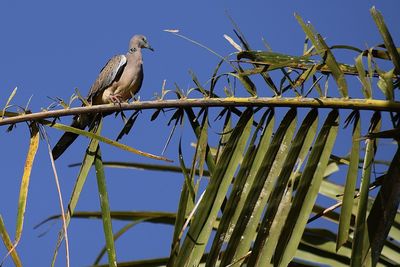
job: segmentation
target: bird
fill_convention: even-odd
[[[140,90],[144,76],[143,69],[142,48],[155,51],[150,45],[146,37],[142,35],[135,35],[130,39],[128,52],[124,55],[116,55],[111,58],[101,70],[97,78],[90,89],[86,99],[89,104],[93,105],[97,105],[115,103],[121,103],[130,99]],[[65,151],[77,138],[78,134],[70,132],[65,132],[53,148],[52,153],[54,160],[58,159]],[[82,130],[92,125],[100,115],[98,114],[80,114],[74,116],[71,126]]]

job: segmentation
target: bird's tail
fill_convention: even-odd
[[[52,151],[52,153],[54,160],[55,160],[61,156],[65,151],[76,139],[79,135],[75,133],[69,132],[65,132],[54,147]],[[91,114],[80,114],[82,115],[78,115],[74,116],[73,121],[71,125],[72,127],[80,129],[84,129],[92,123],[95,117]]]

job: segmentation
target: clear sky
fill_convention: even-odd
[[[45,108],[52,102],[48,97],[59,97],[68,100],[76,87],[85,95],[99,71],[112,55],[126,53],[129,40],[132,35],[139,33],[146,35],[155,52],[144,50],[145,78],[140,95],[141,100],[150,100],[160,91],[163,80],[167,80],[167,88],[172,88],[176,81],[184,90],[193,86],[188,70],[192,69],[199,77],[202,82],[207,82],[219,59],[201,48],[162,30],[167,29],[179,29],[181,33],[203,43],[223,55],[233,52],[233,48],[223,38],[223,34],[234,36],[226,11],[235,19],[255,49],[263,49],[262,36],[275,52],[301,55],[305,36],[293,15],[297,11],[305,20],[309,20],[330,44],[347,44],[361,48],[383,43],[368,10],[374,5],[381,11],[398,46],[400,40],[399,17],[400,3],[394,0],[378,1],[220,1],[72,1],[67,2],[48,1],[1,1],[0,6],[0,104],[2,108],[13,89],[19,87],[12,104],[25,106],[31,96],[30,108],[35,111]],[[48,224],[38,230],[33,230],[34,225],[51,215],[59,213],[56,189],[45,144],[41,142],[32,174],[23,234],[18,250],[26,266],[48,266],[51,259],[60,223]],[[112,210],[149,210],[176,211],[182,180],[180,175],[171,176],[153,172],[107,169],[106,173]],[[0,128],[0,167],[2,171],[0,193],[0,212],[10,233],[14,233],[20,180],[29,140],[28,128],[22,123],[11,134],[5,133],[6,127]],[[129,260],[169,255],[172,227],[144,224],[136,227],[117,242],[118,260]],[[86,266],[91,264],[104,243],[101,220],[77,220],[72,222],[70,228],[71,266]],[[157,154],[161,152],[169,131],[165,120],[149,121],[152,112],[144,112],[134,130],[123,142],[136,148]],[[86,138],[80,138],[57,163],[63,193],[64,201],[68,201],[78,170],[67,166],[82,159],[87,142]],[[76,210],[99,210],[99,204],[94,171],[88,179]],[[117,160],[154,162],[102,145],[104,160]],[[109,116],[105,122],[105,135],[114,138],[122,126],[121,120]],[[61,134],[56,130],[47,129],[53,145]],[[165,155],[177,160],[173,143]],[[64,266],[64,252],[61,248],[57,266]],[[184,141],[187,146],[194,141],[189,135]],[[115,221],[113,229],[118,230],[123,224]],[[7,252],[0,244],[0,258]],[[270,96],[270,91],[264,90],[262,96]],[[61,122],[68,123],[71,118],[63,118]],[[12,266],[10,258],[4,266]],[[38,237],[43,231],[48,231],[44,236]]]

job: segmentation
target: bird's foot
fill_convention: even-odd
[[[111,94],[109,97],[110,101],[115,104],[120,104],[124,101],[122,101],[122,96],[119,94]]]

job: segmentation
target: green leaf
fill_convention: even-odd
[[[235,29],[234,32],[238,38],[241,42],[245,50],[251,50],[250,44],[249,43],[246,39],[244,35],[232,18],[231,18],[228,13],[228,17],[230,20]],[[261,73],[260,73],[262,77],[265,82],[272,90],[275,96],[281,95],[280,94],[277,88],[269,74],[265,72]],[[254,64],[253,64],[253,66],[258,66]]]
[[[296,56],[288,55],[280,53],[264,51],[243,51],[237,54],[238,61],[243,58],[249,59],[253,61],[257,61],[257,63],[262,63],[266,65],[271,65],[274,69],[278,68],[287,67],[293,67],[300,64],[315,63],[315,61],[311,60],[309,56]]]
[[[314,76],[314,75],[317,70],[317,69],[316,65],[314,65],[310,68],[305,70],[296,80],[293,86],[293,88],[295,88],[304,85],[305,82],[309,79]]]
[[[0,265],[2,265],[6,259],[7,255],[11,255],[13,261],[15,266],[17,267],[21,267],[23,266],[19,256],[15,247],[14,247],[9,235],[6,229],[2,216],[0,214],[0,235],[6,248],[8,252],[6,257],[5,257]]]
[[[253,120],[253,113],[251,107],[243,113],[230,138],[227,145],[222,153],[219,163],[211,177],[210,182],[198,207],[198,209],[188,231],[177,259],[176,266],[197,266],[200,261],[211,233],[212,226],[217,217],[218,212],[221,207],[238,165],[242,158],[242,155],[249,136]]]
[[[244,72],[242,72],[236,73],[228,73],[226,74],[234,77],[240,81],[245,88],[248,93],[253,97],[255,97],[257,96],[257,92],[256,88],[254,84],[250,79],[247,74],[243,73]]]
[[[390,57],[390,56],[387,50],[379,50],[371,48],[367,50],[364,50],[363,52],[363,56],[367,56],[369,57],[371,56],[375,58],[386,60],[391,60]],[[397,52],[400,53],[400,48],[396,48]]]
[[[171,162],[173,162],[172,161],[164,157],[158,156],[138,150],[126,145],[122,144],[118,142],[94,133],[83,130],[73,127],[58,123],[54,123],[46,120],[40,120],[40,124],[41,123],[45,125],[59,130],[66,131],[78,134],[87,137],[91,139],[97,139],[97,140],[102,142],[116,147],[123,150],[136,154],[150,158],[160,160]]]
[[[156,120],[160,113],[161,113],[162,109],[157,109],[152,115],[150,119],[150,121],[152,121]]]
[[[114,241],[114,237],[112,227],[112,223],[110,213],[110,209],[107,189],[106,184],[106,180],[102,163],[101,152],[98,144],[94,161],[96,172],[97,181],[99,194],[100,203],[102,214],[103,225],[103,229],[105,237],[108,257],[108,262],[110,267],[117,267],[117,262]]]
[[[168,122],[167,125],[170,126],[170,125],[174,120],[175,122],[172,128],[165,144],[161,154],[164,154],[171,140],[177,126],[180,121],[181,125],[183,124],[183,119],[184,115],[183,110],[179,108],[178,110],[177,108],[175,112]]]
[[[72,215],[74,211],[84,184],[86,180],[88,174],[93,163],[95,158],[95,154],[99,141],[98,139],[91,139],[83,159],[83,161],[77,177],[70,201],[68,205],[69,214]],[[102,121],[100,121],[98,127],[92,130],[94,134],[100,134],[102,127]]]
[[[321,187],[319,193],[324,196],[328,197],[334,201],[338,201],[338,196],[342,195],[345,190],[345,187],[328,181],[327,179],[323,179]],[[395,240],[400,240],[400,213],[396,212],[395,220],[390,230],[389,234],[389,238]],[[355,216],[357,213],[359,193],[353,192],[353,198],[356,200],[353,200],[352,213],[350,220],[350,229],[352,233],[354,229],[355,220]],[[332,210],[331,209],[328,213],[324,213],[323,216],[326,219],[336,224],[339,224],[339,213],[337,213]],[[376,179],[376,181],[370,184],[369,189],[371,190],[381,184],[385,176],[381,176]],[[314,206],[313,212],[317,214],[322,214],[326,209],[318,206]],[[368,210],[371,209],[375,199],[370,197],[368,200]],[[341,201],[334,205],[337,208],[341,207],[343,201]],[[347,234],[348,239],[352,239],[352,236]],[[354,191],[358,192],[358,188]],[[315,216],[308,221],[314,218]],[[327,208],[330,209],[331,207]]]
[[[182,170],[180,166],[175,166],[159,164],[152,164],[137,162],[131,162],[109,161],[103,161],[103,166],[109,168],[131,169],[142,170],[159,171],[163,172],[182,173]],[[72,167],[81,166],[81,163],[75,163],[68,165],[68,167]],[[209,171],[205,170],[203,170],[203,176],[210,176]],[[199,175],[199,171],[197,168],[195,171],[195,175]],[[188,169],[187,167],[185,171],[190,172],[190,171],[189,167]]]
[[[336,138],[338,125],[338,111],[333,109],[329,114],[317,137],[304,170],[301,176],[299,184],[290,210],[275,251],[274,260],[275,265],[287,266],[294,256],[308,219],[316,200],[321,182],[322,182],[324,172],[328,164],[329,157]]]
[[[319,81],[321,80],[323,76],[322,75],[318,78],[317,79],[315,75],[313,75],[313,84],[311,88],[314,88],[315,87],[317,91],[319,97],[324,97],[324,94],[323,94],[321,86],[319,85]]]
[[[257,235],[256,240],[253,246],[252,254],[249,260],[250,263],[256,261],[262,264],[263,263],[272,265],[271,261],[272,261],[273,254],[284,224],[283,223],[287,218],[292,202],[292,198],[294,181],[295,175],[292,175],[286,187],[282,197],[280,200],[279,205],[277,212],[273,214],[274,218],[268,234],[267,242],[265,242],[263,235],[260,231]],[[259,227],[264,233],[268,229],[261,228],[262,226]],[[267,222],[268,219],[264,218],[262,223]],[[261,243],[266,243],[263,245],[259,244]],[[272,196],[270,199],[273,201]]]
[[[193,176],[190,176],[185,166],[182,151],[181,142],[181,138],[179,142],[178,153],[179,161],[181,166],[182,172],[184,176],[184,181],[179,202],[176,221],[175,220],[174,231],[172,241],[170,257],[167,266],[173,267],[175,264],[177,255],[178,255],[180,247],[179,248],[181,236],[185,222],[188,212],[194,207],[195,197],[195,190],[193,187]]]
[[[206,156],[208,141],[208,111],[206,108],[204,115],[202,124],[201,129],[200,136],[197,143],[196,150],[196,158],[197,164],[199,171],[199,176],[202,177],[203,175],[204,165]]]
[[[258,169],[255,169],[256,175],[247,196],[236,225],[234,229],[230,240],[221,261],[221,265],[224,266],[244,256],[248,251],[252,241],[265,205],[273,184],[284,161],[284,157],[291,141],[296,124],[297,113],[295,109],[290,109],[282,121],[272,140],[270,145],[267,150],[260,151],[263,159],[261,164]]]
[[[220,60],[215,69],[212,75],[210,84],[210,88],[209,90],[210,94],[208,94],[212,97],[213,96],[215,87],[217,82],[221,76],[219,76],[217,75],[219,70],[221,66],[224,62],[224,60]]]
[[[151,223],[171,225],[175,224],[176,217],[176,213],[168,212],[163,212],[155,211],[157,212],[147,211],[111,211],[110,215],[113,220],[128,221],[145,221]],[[102,213],[98,211],[76,211],[72,214],[71,218],[90,219],[102,219]],[[60,214],[51,216],[44,220],[34,227],[35,229],[52,220],[58,219],[62,218]],[[214,227],[218,227],[218,220],[214,226]]]
[[[399,206],[400,200],[400,147],[398,146],[396,153],[384,178],[383,183],[376,197],[367,219],[369,239],[371,246],[372,264],[374,267],[377,263],[388,236],[389,232],[392,227]]]
[[[197,120],[192,108],[185,108],[184,110],[188,117],[188,121],[189,121],[192,127],[197,139],[200,139],[201,131],[201,127]],[[215,161],[210,151],[210,149],[208,145],[207,144],[206,153],[206,161],[210,174],[212,175],[215,169]]]
[[[358,53],[364,52],[362,50],[356,47],[348,45],[334,45],[329,48],[332,50],[337,49],[341,49],[350,51],[354,51]]]
[[[139,110],[135,110],[131,115],[125,122],[124,126],[121,130],[116,139],[116,141],[119,141],[124,135],[128,135],[137,119],[139,115]]]
[[[360,194],[355,226],[353,243],[352,248],[351,262],[350,266],[360,266],[365,264],[370,261],[369,253],[370,243],[368,236],[367,222],[366,221],[368,209],[368,201],[370,178],[371,175],[374,157],[375,154],[376,140],[372,139],[366,139],[366,148],[361,178]],[[380,112],[376,112],[372,118],[369,132],[378,132],[380,128],[381,120]]]
[[[99,141],[98,139],[91,139],[86,152],[77,178],[74,187],[68,206],[68,211],[65,217],[65,223],[67,228],[69,224],[71,217],[74,213],[76,206],[85,182],[90,169],[94,161],[95,155]],[[62,229],[58,234],[58,238],[55,250],[54,252],[51,266],[54,266],[58,251],[59,248],[64,237],[64,233]],[[100,134],[102,126],[102,120],[100,120],[99,125],[91,129],[92,133],[96,135]]]
[[[26,208],[27,198],[29,187],[30,181],[30,177],[33,165],[38,148],[40,139],[39,130],[36,124],[34,122],[30,127],[30,142],[28,151],[27,156],[25,162],[23,174],[21,181],[20,190],[18,201],[18,207],[16,227],[16,231],[14,245],[12,249],[9,253],[17,246],[21,238],[23,227]]]
[[[366,71],[365,70],[362,62],[363,54],[361,53],[355,60],[355,65],[359,74],[358,77],[362,85],[362,91],[364,95],[365,98],[370,99],[372,98],[372,94],[371,81],[366,75]]]
[[[2,113],[1,117],[2,115],[2,119],[3,119],[6,113],[7,108],[8,108],[11,101],[14,97],[15,96],[17,91],[17,87],[15,88],[14,89],[10,95],[3,109]]]
[[[251,60],[243,62],[252,63],[256,66],[252,69],[245,70],[241,73],[245,75],[262,74],[267,74],[267,72],[272,70],[288,68],[293,69],[298,69],[307,71],[313,68],[317,71],[327,74],[331,73],[335,71],[343,72],[343,74],[354,75],[358,74],[356,67],[352,65],[336,62],[337,64],[333,70],[331,66],[326,61],[320,62],[310,59],[310,55],[300,56],[296,56],[277,53],[273,52],[263,51],[243,51],[238,54],[238,59],[246,58]],[[327,50],[331,51],[325,45],[322,49]],[[372,74],[376,76],[373,72]]]
[[[114,241],[115,241],[129,230],[133,227],[140,223],[146,221],[144,220],[140,220],[132,222],[131,222],[127,224],[118,231],[113,236]],[[99,254],[96,258],[94,264],[95,265],[99,264],[99,263],[104,255],[107,251],[107,245],[103,247]]]
[[[189,73],[191,76],[194,83],[195,83],[197,87],[204,97],[207,97],[208,95],[206,91],[199,81],[197,77],[193,71],[191,70],[190,69]]]
[[[347,248],[340,253],[336,253],[335,248],[336,244],[335,243],[336,235],[332,232],[325,229],[313,228],[311,229],[305,229],[301,242],[296,252],[295,257],[318,264],[317,266],[321,265],[332,266],[348,266],[350,262],[351,249]]]
[[[223,109],[219,115],[217,118],[220,117],[222,118],[226,112],[223,128],[220,139],[218,145],[217,151],[215,156],[217,163],[218,161],[220,156],[225,146],[225,145],[228,141],[232,132],[232,123],[231,114],[232,112],[228,109]]]
[[[379,70],[378,69],[379,76],[379,80],[377,83],[378,87],[379,87],[386,97],[387,100],[389,100],[393,101],[394,99],[394,88],[393,81],[394,73],[394,69],[391,70],[387,72],[383,72]]]
[[[228,223],[228,231],[222,227],[219,228],[217,235],[225,236],[224,240],[225,242],[229,240],[231,233],[237,223],[239,217],[251,187],[255,180],[257,172],[269,147],[274,125],[274,119],[275,115],[273,109],[267,109],[264,113],[251,140],[250,145],[244,159],[240,170],[236,179],[225,210],[221,219]],[[260,139],[255,152],[253,147],[255,144],[260,129],[263,129]],[[234,207],[234,214],[229,213],[230,207]],[[251,165],[247,170],[247,166],[251,161]],[[214,248],[216,250],[217,244],[213,244]],[[215,238],[214,243],[220,241]],[[224,230],[227,234],[223,234]],[[211,259],[209,263],[211,265]]]
[[[309,24],[305,24],[303,20],[299,15],[295,14],[295,16],[302,28],[305,33],[315,47],[317,52],[320,56],[325,62],[331,71],[334,78],[338,86],[341,96],[347,98],[348,96],[348,92],[347,83],[344,76],[344,73],[340,67],[333,54],[321,36],[315,32],[314,28]]]
[[[349,235],[350,225],[353,207],[354,205],[354,198],[355,190],[358,174],[358,169],[360,149],[361,125],[360,115],[359,111],[353,111],[347,120],[349,123],[352,119],[354,122],[352,137],[352,143],[350,155],[350,160],[347,175],[343,198],[343,204],[341,209],[339,226],[337,240],[336,250],[339,250],[340,247],[347,242]]]
[[[384,21],[382,14],[374,7],[370,8],[370,12],[374,20],[383,39],[385,46],[394,65],[397,72],[398,73],[400,73],[400,55],[395,45],[392,37]]]
[[[229,229],[231,229],[236,225],[237,221],[237,216],[235,219],[234,216],[236,211],[241,209],[243,205],[239,205],[240,201],[248,173],[254,160],[256,149],[255,145],[251,145],[248,149],[245,155],[238,174],[235,179],[231,193],[223,213],[221,220],[220,225],[215,236],[209,255],[207,258],[207,266],[215,266],[216,263],[219,257],[219,253],[223,244],[225,240],[229,240],[230,234]]]
[[[189,190],[188,191],[192,205],[194,205],[196,195],[196,191],[194,187],[194,183],[193,178],[196,171],[192,168],[193,169],[187,169],[184,161],[181,144],[181,140],[180,139],[178,151],[179,155],[179,160],[182,173],[184,176],[184,180],[186,188],[185,190]],[[200,176],[200,171],[198,173]],[[186,213],[187,212],[183,213],[186,214]]]
[[[299,159],[299,157],[303,151],[308,151],[316,132],[318,115],[318,111],[313,108],[308,114],[301,125],[290,147],[288,154],[278,178],[275,186],[272,191],[270,199],[255,242],[253,247],[253,251],[250,257],[249,264],[251,266],[257,262],[269,263],[272,259],[272,253],[278,241],[279,234],[282,229],[283,224],[279,222],[285,221],[285,220],[291,204],[291,194],[289,194],[293,189],[293,179],[296,172],[292,172],[296,164],[304,159]],[[270,230],[274,222],[274,230],[270,232]]]

